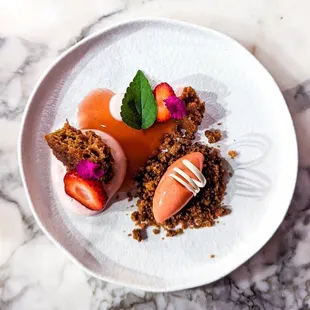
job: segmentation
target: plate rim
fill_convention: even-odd
[[[17,150],[19,169],[27,201],[31,211],[38,225],[45,235],[77,265],[86,273],[98,279],[109,282],[114,284],[121,285],[150,292],[168,292],[192,288],[212,283],[226,276],[242,265],[262,249],[263,246],[268,242],[278,229],[285,217],[289,208],[295,190],[298,170],[298,150],[296,133],[292,118],[285,100],[281,91],[270,72],[239,42],[225,34],[210,28],[199,25],[170,18],[154,17],[143,17],[139,18],[127,19],[122,21],[100,29],[72,46],[59,55],[46,69],[35,84],[25,106],[23,113],[19,132]],[[232,265],[229,270],[212,279],[206,280],[200,277],[196,284],[191,283],[190,285],[182,284],[177,284],[159,287],[153,287],[132,283],[128,281],[123,282],[110,277],[101,275],[94,272],[85,266],[53,237],[41,222],[34,208],[30,195],[28,186],[26,180],[23,161],[23,137],[25,134],[25,124],[29,115],[29,110],[35,95],[43,82],[51,70],[64,58],[73,51],[81,46],[105,33],[123,26],[138,23],[147,23],[149,22],[166,23],[190,28],[194,30],[198,30],[211,33],[226,40],[244,50],[261,68],[267,74],[271,77],[271,80],[282,98],[288,118],[291,123],[291,127],[293,131],[292,139],[291,143],[292,155],[295,159],[294,168],[292,162],[292,169],[294,169],[294,178],[291,182],[291,187],[289,193],[287,193],[288,200],[286,209],[282,217],[279,217],[272,233],[266,240],[262,240],[256,250],[250,256],[240,260],[237,265]]]

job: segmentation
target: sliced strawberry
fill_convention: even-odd
[[[153,92],[157,105],[158,110],[157,115],[157,122],[164,122],[170,119],[171,119],[170,113],[165,104],[164,100],[171,96],[175,96],[175,94],[172,88],[168,83],[164,82],[165,83],[161,83],[156,86]]]
[[[76,170],[72,170],[65,174],[64,181],[64,187],[66,194],[79,202],[87,208],[94,211],[100,211],[104,209],[106,205],[108,198],[106,193],[100,180],[87,180],[80,177]]]

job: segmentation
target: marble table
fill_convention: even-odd
[[[12,0],[0,2],[0,310],[56,310],[143,309],[310,309],[310,184],[310,52],[309,20],[310,4],[309,0],[237,0],[233,1],[225,0],[78,0],[40,0]],[[299,145],[299,171],[295,193],[285,220],[266,246],[246,263],[224,279],[210,285],[183,291],[168,293],[148,293],[114,285],[97,280],[84,273],[44,236],[34,221],[26,201],[18,170],[16,147],[22,114],[25,104],[34,85],[47,66],[63,51],[85,37],[97,30],[121,20],[144,16],[160,16],[188,21],[218,30],[231,36],[240,42],[255,55],[272,74],[283,92],[295,123]]]

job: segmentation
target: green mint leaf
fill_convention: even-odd
[[[125,96],[122,102],[123,102],[121,108],[121,115],[123,122],[127,124],[129,126],[135,129],[141,129],[141,117],[136,108],[135,104],[133,100],[129,100],[124,103]]]
[[[121,112],[121,116],[123,121],[129,126],[135,129],[146,129],[153,125],[156,119],[157,111],[157,107],[155,99],[150,85],[147,79],[141,70],[138,70],[133,80],[127,89],[122,101]]]

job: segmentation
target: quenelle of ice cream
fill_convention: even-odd
[[[112,180],[108,184],[104,184],[104,188],[108,196],[108,200],[112,198],[113,196],[118,190],[123,182],[126,173],[127,165],[127,160],[123,150],[117,141],[110,135],[99,130],[93,130],[111,149],[112,155],[114,159],[113,172],[114,174]],[[65,166],[53,156],[52,159],[52,173],[53,183],[55,187],[55,190],[63,206],[69,209],[73,212],[80,215],[87,216],[94,215],[99,213],[102,211],[94,211],[87,208],[77,201],[66,194],[64,188],[64,182],[63,180],[66,173],[67,172]],[[81,130],[84,132],[89,130]]]
[[[188,203],[190,199],[200,191],[200,189],[206,185],[206,180],[201,172],[203,167],[204,157],[202,153],[198,152],[193,152],[179,159],[169,167],[161,179],[154,194],[153,203],[153,213],[156,221],[160,224],[178,212]]]

